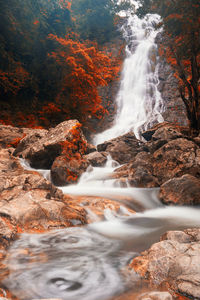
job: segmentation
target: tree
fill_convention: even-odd
[[[151,10],[158,13],[162,16],[163,21],[165,38],[163,40],[163,44],[160,50],[160,54],[164,55],[175,71],[175,75],[179,81],[179,87],[180,95],[185,105],[189,122],[190,129],[194,132],[200,132],[200,4],[199,0],[158,0],[151,0]]]
[[[72,9],[72,16],[75,18],[77,29],[83,39],[88,39],[94,41],[95,39],[100,45],[110,40],[110,38],[116,35],[117,33],[115,25],[115,16],[119,11],[124,9],[133,8],[131,4],[130,0],[125,0],[121,1],[121,3],[117,0],[72,0],[71,11]]]
[[[56,61],[59,67],[59,71],[61,75],[60,83],[60,88],[57,95],[55,104],[57,111],[59,108],[61,112],[65,114],[65,119],[78,118],[80,122],[84,123],[93,116],[101,120],[106,111],[101,104],[101,99],[98,93],[98,87],[105,85],[113,79],[118,73],[120,66],[107,55],[97,49],[97,45],[86,42],[80,42],[67,37],[65,38],[60,38],[52,34],[48,37],[57,45],[57,49],[49,54],[50,58]]]

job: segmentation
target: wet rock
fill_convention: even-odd
[[[7,149],[2,149],[0,152],[0,239],[9,240],[15,236],[16,232],[46,230],[53,228],[60,228],[70,226],[72,226],[75,220],[81,224],[86,222],[84,210],[80,211],[71,207],[67,204],[64,196],[61,191],[57,189],[54,185],[42,177],[39,173],[32,171],[24,170],[20,164],[18,159],[12,156]]]
[[[132,133],[127,133],[127,134],[105,142],[97,146],[97,150],[100,152],[108,152],[114,160],[115,160],[121,164],[127,163],[131,161],[137,154],[137,153],[141,151],[141,146],[143,146],[143,143],[136,139],[135,135]]]
[[[97,151],[96,151],[94,152],[93,152],[89,154],[84,156],[85,159],[88,160],[91,165],[95,167],[103,166],[106,162],[107,161],[107,157],[105,153],[101,153]]]
[[[61,155],[63,156],[60,156],[55,159],[51,168],[51,178],[53,183],[58,186],[63,186],[69,184],[75,183],[80,177],[82,173],[86,171],[86,170],[89,165],[89,161],[86,159],[82,158],[78,158],[72,157],[71,159],[66,157],[67,156]]]
[[[187,125],[187,118],[186,109],[184,104],[180,96],[178,79],[174,76],[174,71],[172,68],[163,57],[160,57],[159,63],[158,74],[159,82],[158,89],[160,92],[164,103],[165,109],[164,113],[162,114],[164,118],[166,121],[176,123],[182,125]],[[158,44],[158,48],[160,47],[159,46],[164,44],[166,38],[162,33],[158,33],[157,38],[156,36],[156,41]]]
[[[68,120],[70,121],[65,121],[61,123],[54,128],[51,128],[48,132],[41,136],[35,139],[35,135],[33,136],[27,136],[27,138],[23,140],[23,143],[20,143],[16,150],[14,154],[18,156],[22,157],[28,160],[33,168],[49,169],[56,157],[60,156],[63,150],[62,143],[66,141],[72,141],[77,138],[77,131],[79,135],[80,142],[86,143],[85,137],[83,135],[79,125],[81,124],[76,120]],[[76,149],[77,153],[80,149]]]
[[[136,155],[136,156],[132,162],[121,167],[115,170],[115,172],[113,175],[114,178],[127,178],[129,184],[134,187],[146,187],[150,188],[154,187],[158,187],[158,182],[157,178],[153,175],[152,169],[152,165],[151,156],[149,153],[145,152],[141,152]]]
[[[170,141],[154,152],[152,157],[153,161],[153,173],[158,179],[160,184],[162,184],[168,180],[175,177],[180,177],[185,174],[190,174],[196,177],[200,177],[200,149],[195,143],[184,138],[179,138]]]
[[[128,215],[129,211],[131,212],[129,213],[134,213],[134,211],[130,209],[122,208],[120,202],[113,200],[101,197],[89,196],[77,196],[69,195],[67,199],[67,203],[73,207],[78,207],[82,206],[86,209],[87,213],[87,223],[98,222],[96,221],[104,220],[106,215],[110,216],[113,215],[113,216],[117,213],[122,216],[123,215]]]
[[[85,153],[86,155],[91,153],[97,151],[96,147],[92,144],[91,143],[87,143]]]
[[[145,293],[141,295],[136,299],[138,300],[173,300],[173,299],[170,293],[166,292],[147,292],[149,293]]]
[[[153,140],[153,141],[161,139],[162,140],[169,140],[178,138],[183,136],[184,129],[181,127],[171,123],[165,122],[158,124],[152,128],[142,133],[142,135],[145,139],[147,141]]]
[[[131,265],[142,277],[146,277],[150,282],[152,284],[158,286],[165,286],[175,293],[179,293],[192,299],[200,299],[200,266],[199,262],[200,258],[200,229],[189,229],[182,232],[169,232],[163,236],[162,241],[153,245],[150,249],[142,253],[140,257],[133,259]]]
[[[200,179],[198,179],[193,176],[186,174],[179,178],[174,178],[164,183],[161,187],[159,196],[162,202],[166,204],[185,205],[196,205],[200,204]]]

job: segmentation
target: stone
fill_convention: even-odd
[[[84,156],[85,159],[89,161],[89,162],[92,166],[97,167],[103,166],[106,162],[107,161],[107,157],[105,153],[101,152],[101,153],[97,151],[93,152]]]
[[[58,157],[57,157],[54,161],[51,167],[51,179],[54,184],[58,186],[63,186],[69,184],[71,184],[77,182],[83,172],[85,172],[88,166],[89,166],[89,162],[87,159],[81,158],[82,157],[78,158],[73,157],[70,159],[63,155]]]
[[[13,147],[17,147],[20,142],[27,136],[35,134],[36,135],[41,135],[47,132],[47,130],[43,129],[39,129],[23,128],[19,128],[8,125],[0,125],[0,146],[4,148]]]
[[[92,144],[91,143],[87,143],[86,148],[85,155],[86,153],[86,155],[91,153],[97,151],[96,147]]]
[[[78,224],[86,224],[85,212],[83,208],[75,209],[67,204],[66,199],[61,191],[55,187],[52,183],[47,180],[41,175],[35,171],[24,170],[20,164],[19,159],[14,157],[10,154],[8,149],[1,149],[0,152],[0,240],[8,241],[13,239],[17,232],[21,232],[44,231],[55,228],[61,228],[71,226],[75,223]]]
[[[183,137],[182,133],[181,132],[181,127],[171,123],[165,122],[164,122],[156,125],[150,129],[142,133],[142,135],[145,139],[147,141],[154,140],[154,141],[159,139],[166,140],[175,139],[179,137]]]
[[[156,292],[152,291],[154,292],[149,292],[141,294],[137,299],[138,300],[173,300],[172,295],[168,292]]]
[[[152,163],[150,154],[146,152],[139,152],[135,157],[131,163],[126,164],[123,166],[116,169],[113,175],[114,178],[127,178],[128,183],[132,186],[135,187],[146,187],[150,188],[159,186],[157,178],[153,175],[152,168]]]
[[[198,179],[191,175],[187,174],[179,178],[175,178],[171,179],[163,184],[161,187],[159,197],[164,204],[185,205],[199,205],[200,203],[200,179]]]
[[[200,177],[200,150],[198,146],[192,141],[190,141],[184,138],[178,138],[174,140],[171,140],[156,151],[152,154],[153,166],[153,173],[158,179],[160,185],[167,181],[175,177],[180,177],[185,174],[190,174],[196,177]]]
[[[60,156],[63,150],[62,143],[66,141],[73,142],[77,137],[77,132],[79,137],[79,141],[75,141],[80,144],[83,143],[87,144],[85,139],[80,128],[80,123],[76,120],[68,120],[70,121],[65,121],[61,123],[54,128],[52,128],[42,136],[35,139],[35,136],[28,136],[22,141],[24,142],[19,144],[14,153],[14,155],[27,159],[30,163],[31,167],[35,168],[46,169],[50,169],[52,164],[56,157]],[[79,151],[78,146],[76,151]]]
[[[136,139],[135,135],[132,133],[128,133],[126,134],[111,140],[105,142],[101,144],[97,145],[97,150],[100,152],[107,152],[111,155],[112,159],[117,161],[118,163],[122,164],[130,162],[141,150],[141,146],[143,146],[142,142]]]
[[[152,245],[150,249],[142,253],[141,256],[134,258],[130,266],[143,277],[146,277],[150,283],[158,287],[166,287],[175,294],[180,294],[192,299],[200,299],[200,263],[199,265],[200,257],[200,229],[188,229],[183,232],[169,232],[162,237],[162,241]]]

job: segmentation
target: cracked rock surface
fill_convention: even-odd
[[[131,266],[143,277],[147,277],[152,284],[158,286],[167,286],[172,292],[181,294],[192,299],[200,299],[200,229],[188,229],[183,232],[181,231],[170,231],[165,234],[160,242],[153,244],[150,249],[142,253],[143,254],[132,261]]]
[[[32,171],[24,170],[19,161],[18,158],[13,157],[10,149],[1,149],[0,152],[0,237],[4,240],[9,240],[17,232],[47,230],[53,228],[60,228],[73,225],[74,220],[80,224],[85,224],[85,214],[84,209],[76,210],[69,206],[65,197],[60,190],[55,187],[52,183],[45,179],[39,173]]]

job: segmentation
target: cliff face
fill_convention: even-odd
[[[119,73],[117,78],[106,86],[102,87],[99,88],[99,93],[102,98],[102,102],[103,106],[107,109],[109,113],[106,118],[107,122],[106,120],[107,125],[105,127],[105,124],[103,125],[104,129],[105,129],[111,126],[114,119],[114,117],[116,113],[116,105],[115,100],[119,89],[120,83],[121,74],[124,58],[125,60],[125,41],[122,35],[122,34],[118,36],[120,37],[114,39],[110,42],[105,45],[107,50],[111,53],[112,53],[113,57],[118,59],[119,62],[120,60],[121,66],[121,70]]]
[[[102,100],[102,106],[107,110],[107,114],[104,115],[103,119],[99,120],[91,116],[91,120],[88,120],[89,128],[88,130],[87,127],[83,128],[85,134],[88,139],[92,138],[94,134],[101,132],[111,127],[115,118],[117,112],[116,99],[118,91],[119,91],[121,74],[122,72],[123,62],[125,58],[125,49],[126,43],[123,37],[122,33],[119,32],[119,35],[111,40],[110,42],[104,44],[103,50],[109,55],[111,52],[112,56],[112,60],[115,61],[116,59],[116,63],[121,67],[117,77],[113,80],[108,83],[107,85],[98,87],[98,92]],[[93,127],[93,132],[91,131]]]
[[[187,124],[187,119],[186,110],[183,102],[180,96],[178,88],[178,81],[174,76],[174,72],[170,65],[168,64],[164,58],[160,57],[159,72],[158,70],[159,78],[160,82],[158,87],[164,101],[165,110],[163,114],[164,120],[170,122],[176,123],[179,125],[185,126],[189,124]],[[156,42],[158,45],[162,44],[163,37],[161,33],[157,34]]]
[[[159,57],[159,66],[158,73],[160,84],[159,82],[158,89],[162,96],[164,104],[165,109],[162,115],[165,121],[175,123],[182,126],[187,126],[188,124],[185,106],[179,94],[178,84],[178,80],[174,76],[174,72],[170,65],[166,61],[163,57]],[[118,77],[108,85],[104,87],[99,88],[99,93],[102,99],[103,106],[107,109],[109,113],[102,121],[98,126],[97,132],[100,132],[112,126],[113,121],[115,117],[117,108],[115,99],[119,90],[120,85],[120,81],[121,71]],[[125,58],[125,45],[126,43],[121,33],[121,35],[114,39],[109,43],[105,44],[107,51],[112,52],[114,57],[118,57],[122,62]],[[158,33],[156,41],[158,48],[161,43],[162,45],[163,38],[162,34]],[[120,65],[123,66],[123,63]]]

